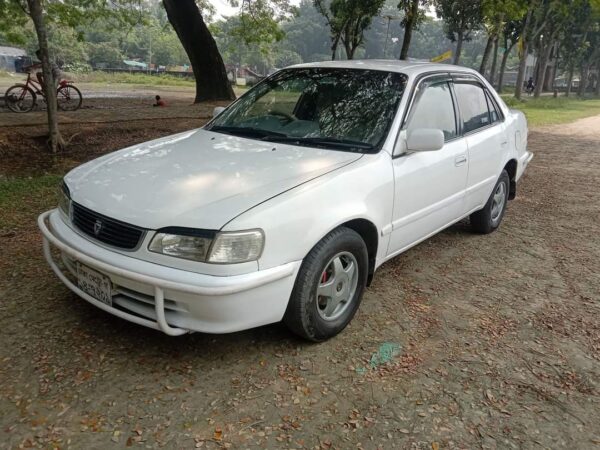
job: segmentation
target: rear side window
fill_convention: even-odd
[[[488,106],[490,113],[490,115],[491,123],[495,123],[499,122],[503,119],[502,118],[498,109],[495,102],[493,101],[489,92],[489,90],[486,94],[486,97],[488,102]]]
[[[408,120],[408,129],[411,130],[423,128],[438,129],[443,131],[446,141],[457,137],[456,121],[453,101],[448,81],[431,83],[425,82],[420,85],[411,114]]]
[[[464,133],[468,133],[491,124],[490,114],[487,97],[485,92],[481,86],[477,84],[465,83],[455,83],[455,90],[460,111],[462,116]]]

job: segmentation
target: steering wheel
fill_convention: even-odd
[[[282,111],[275,110],[271,110],[267,113],[270,115],[281,117],[285,119],[290,123],[297,120],[293,115]]]

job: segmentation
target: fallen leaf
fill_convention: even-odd
[[[221,441],[223,436],[223,433],[221,428],[217,427],[214,432],[213,438],[217,441]]]

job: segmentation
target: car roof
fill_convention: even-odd
[[[351,69],[374,70],[403,73],[409,76],[414,76],[429,72],[435,72],[439,71],[448,72],[458,72],[470,74],[477,74],[474,70],[464,67],[454,65],[434,63],[423,61],[418,61],[384,60],[371,59],[367,60],[342,60],[317,62],[300,64],[289,67],[292,68],[330,68]]]

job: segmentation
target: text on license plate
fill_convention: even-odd
[[[83,291],[98,300],[112,307],[112,285],[110,279],[106,276],[78,262],[77,265],[78,283],[78,287]]]

